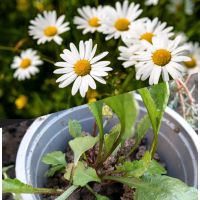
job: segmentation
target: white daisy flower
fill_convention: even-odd
[[[143,50],[141,49],[145,49],[144,48],[141,44],[137,43],[134,45],[130,45],[132,46],[127,45],[125,46],[121,46],[119,47],[120,55],[118,58],[118,60],[120,60],[125,61],[121,64],[125,67],[123,68],[127,68],[136,64],[137,62],[137,61],[134,56],[135,56],[137,52]]]
[[[181,78],[185,70],[184,65],[183,67],[182,62],[186,62],[192,60],[187,56],[185,56],[187,52],[188,47],[189,46],[185,45],[186,46],[180,45],[181,37],[177,37],[173,40],[169,40],[167,36],[162,36],[160,35],[156,37],[153,37],[152,42],[152,44],[145,40],[141,42],[145,46],[145,50],[141,51],[137,53],[138,55],[134,57],[138,61],[135,66],[136,68],[136,79],[138,80],[140,79],[144,81],[145,80],[149,78],[149,84],[151,85],[153,84],[157,84],[162,73],[162,77],[163,81],[169,81],[169,75],[174,79],[176,79]]]
[[[132,23],[134,23],[139,16],[142,12],[142,10],[138,8],[140,7],[139,4],[131,3],[129,6],[129,2],[126,0],[125,0],[121,6],[120,2],[116,2],[116,8],[108,7],[105,9],[106,17],[103,18],[102,21],[101,31],[105,34],[107,34],[106,40],[108,40],[112,38],[117,39],[121,37],[124,38],[125,36],[126,38],[129,33],[129,28]]]
[[[145,21],[138,21],[134,23],[130,26],[130,34],[128,38],[124,38],[123,42],[127,45],[125,46],[119,47],[120,55],[119,60],[124,60],[123,66],[126,68],[135,65],[137,62],[134,57],[138,51],[142,50],[143,49],[144,51],[144,46],[141,45],[141,41],[144,40],[148,42],[152,43],[152,38],[156,36],[165,34],[165,35],[169,37],[173,36],[173,35],[172,31],[173,27],[166,27],[166,22],[161,23],[158,19],[158,18],[153,19],[155,20],[145,19],[143,20]]]
[[[88,6],[84,6],[84,7],[78,9],[78,13],[79,13],[81,17],[75,15],[74,22],[77,26],[78,29],[83,29],[83,34],[85,34],[89,32],[94,33],[96,31],[100,32],[101,22],[102,17],[103,19],[104,13],[104,8],[101,6],[99,6],[96,8]]]
[[[172,33],[173,27],[167,27],[167,23],[165,22],[160,22],[157,17],[152,20],[151,20],[147,18],[146,19],[142,21],[138,21],[130,25],[130,33],[129,37],[124,39],[127,44],[133,45],[136,43],[137,43],[142,40],[145,40],[151,43],[152,42],[152,38],[158,35],[167,35],[169,38],[173,36],[174,35],[173,31]]]
[[[43,64],[43,62],[39,59],[41,58],[37,55],[37,51],[30,49],[26,49],[28,50],[22,51],[20,56],[15,56],[13,62],[11,66],[11,68],[16,69],[15,74],[14,72],[14,77],[21,81],[21,80],[30,79],[32,75],[34,75],[39,72],[39,69],[36,67]]]
[[[33,39],[36,39],[38,44],[44,44],[45,42],[49,42],[53,40],[59,45],[61,44],[63,39],[59,36],[61,34],[71,29],[69,27],[69,22],[67,22],[63,23],[65,18],[65,16],[63,15],[58,18],[57,17],[56,11],[45,11],[44,10],[43,15],[39,14],[37,16],[35,19],[30,21],[31,25],[29,27],[29,35],[33,36]]]
[[[191,61],[184,62],[185,65],[187,69],[187,71],[189,74],[193,74],[199,72],[200,72],[200,47],[198,42],[192,43],[191,41],[189,44],[188,42],[189,54],[189,55],[191,59]]]
[[[97,49],[97,45],[96,44],[93,48],[93,43],[91,38],[90,40],[86,41],[87,42],[80,41],[79,46],[79,51],[72,42],[70,45],[70,50],[65,49],[62,54],[60,54],[61,58],[65,61],[63,62],[59,62],[55,63],[55,66],[61,67],[61,68],[54,71],[55,74],[64,74],[59,78],[58,78],[56,82],[60,82],[59,87],[63,88],[69,85],[73,82],[74,82],[72,88],[72,95],[75,95],[78,91],[79,90],[82,97],[85,97],[85,95],[89,88],[96,89],[96,84],[94,80],[106,85],[106,81],[101,77],[105,77],[109,74],[107,72],[112,70],[112,68],[108,67],[107,66],[111,63],[108,61],[99,61],[103,58],[108,54],[108,52],[104,52],[96,56],[95,55]]]
[[[154,5],[154,6],[158,4],[159,0],[146,0],[145,3],[145,5],[150,6],[150,5]]]

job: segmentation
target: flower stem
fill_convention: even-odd
[[[126,78],[122,85],[120,93],[121,91],[121,93],[126,91],[123,90],[126,90],[127,87],[130,82],[133,78],[134,74],[134,71],[131,71]]]
[[[18,52],[22,51],[21,50],[13,48],[14,47],[1,46],[0,44],[0,50],[7,51]]]
[[[95,6],[98,7],[99,3],[99,1],[97,0],[95,0]]]

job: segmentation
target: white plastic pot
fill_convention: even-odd
[[[86,104],[75,108],[38,118],[34,122],[27,131],[20,145],[17,156],[16,163],[16,177],[23,182],[36,187],[43,187],[46,180],[44,175],[48,168],[48,166],[42,163],[41,160],[44,155],[50,152],[57,150],[65,151],[67,144],[71,137],[68,132],[68,119],[76,119],[83,125],[83,131],[92,132],[94,119]],[[163,120],[160,132],[159,139],[158,152],[162,160],[166,163],[169,176],[175,177],[180,179],[187,183],[188,185],[197,187],[197,178],[198,174],[197,165],[198,152],[197,147],[197,136],[195,132],[187,122],[179,115],[171,109],[167,107]],[[136,95],[136,99],[138,100],[140,107],[139,120],[147,112],[141,100],[140,96]],[[39,200],[41,199],[39,195],[23,194],[22,196],[24,200]],[[117,121],[115,117],[104,129],[108,131]],[[150,144],[151,142],[153,133],[149,133],[147,137]]]

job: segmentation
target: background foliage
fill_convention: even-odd
[[[107,4],[114,5],[115,0],[84,0],[80,1],[76,0],[24,0],[7,0],[0,4],[0,64],[0,118],[31,118],[86,103],[91,99],[98,99],[143,87],[148,85],[148,82],[135,81],[133,68],[123,69],[121,62],[116,59],[119,54],[117,47],[122,42],[113,40],[105,42],[103,34],[93,34],[82,35],[81,31],[76,29],[76,27],[73,23],[73,18],[77,13],[77,8],[86,5],[95,6],[99,4]],[[40,66],[40,73],[36,75],[29,80],[19,81],[13,78],[13,71],[10,67],[14,56],[18,53],[19,48],[21,49],[32,48],[37,50],[54,61],[60,60],[59,55],[64,48],[68,48],[70,42],[74,42],[77,45],[81,39],[86,40],[92,37],[98,45],[98,52],[108,50],[110,53],[106,59],[111,61],[111,65],[114,69],[107,78],[109,80],[107,86],[101,85],[97,85],[97,94],[90,94],[84,99],[77,95],[74,97],[71,96],[71,86],[60,90],[55,82],[58,76],[53,74],[55,66],[47,62]],[[142,18],[147,16],[151,18],[158,17],[161,21],[165,21],[174,27],[177,32],[183,32],[188,36],[191,41],[200,41],[200,0],[160,0],[158,5],[148,7],[144,5],[144,0],[134,0],[134,2],[140,3],[143,9]],[[45,10],[50,10],[55,9],[59,15],[66,14],[66,20],[70,22],[71,31],[67,32],[62,35],[64,41],[60,47],[52,42],[38,46],[34,40],[28,36],[28,27],[30,19],[34,19],[38,12]],[[28,102],[24,109],[17,109],[15,103],[16,99],[21,95],[28,96]],[[8,49],[5,51],[5,45]]]

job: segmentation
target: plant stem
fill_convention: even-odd
[[[190,104],[193,104],[193,98],[188,88],[184,82],[180,79],[178,80],[179,82],[185,90],[189,98],[190,102]]]
[[[16,49],[14,47],[0,46],[0,50],[6,51],[19,52],[22,50]]]
[[[154,134],[154,137],[152,145],[150,150],[151,156],[152,160],[153,159],[156,152],[157,147],[158,143],[158,134]]]
[[[86,187],[95,197],[96,195],[96,194],[91,187],[87,184]]]
[[[98,7],[99,3],[99,1],[97,0],[95,0],[95,6]]]
[[[0,46],[0,50],[7,51],[17,52],[21,52],[23,50],[12,48],[14,47]],[[55,62],[45,56],[40,53],[39,54],[41,57],[41,59],[51,64],[54,64]]]
[[[45,56],[44,57],[41,53],[40,55],[42,60],[54,65],[55,62],[51,60]]]
[[[134,73],[132,70],[128,75],[123,83],[121,88],[121,92],[126,92],[124,90],[126,89],[130,81],[133,79]]]
[[[102,162],[102,158],[103,144],[103,139],[101,143],[100,141],[99,148],[99,149],[96,162],[95,164],[95,168],[98,168],[99,166]],[[110,119],[106,119],[103,124],[103,130],[105,128],[109,120]]]

